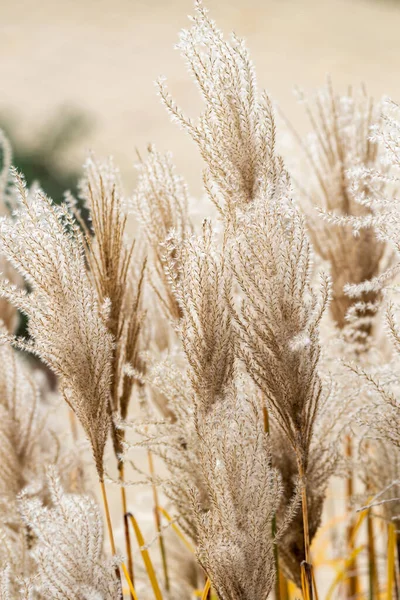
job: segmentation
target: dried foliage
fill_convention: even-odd
[[[371,138],[371,129],[380,123],[380,109],[367,94],[364,88],[354,91],[350,89],[347,95],[336,95],[329,80],[325,87],[318,91],[312,103],[302,96],[313,132],[301,144],[311,165],[312,183],[304,192],[309,204],[309,224],[313,246],[321,257],[329,263],[333,282],[333,297],[330,307],[333,319],[339,329],[345,328],[351,315],[357,324],[349,329],[357,350],[363,350],[371,333],[376,311],[374,307],[379,301],[379,293],[371,291],[352,298],[345,293],[344,286],[348,284],[357,284],[374,278],[384,269],[386,245],[378,237],[372,228],[363,229],[356,237],[351,228],[340,222],[341,217],[371,217],[371,208],[357,201],[352,172],[356,169],[376,169],[381,163],[381,155],[378,144]],[[362,193],[367,197],[371,193],[365,178],[362,183]],[[323,219],[324,213],[335,215],[334,223]],[[320,210],[319,216],[315,208]]]
[[[33,585],[40,599],[48,597],[63,600],[94,600],[100,598],[107,600],[115,600],[122,597],[122,591],[112,561],[104,559],[102,552],[103,535],[101,514],[95,502],[89,496],[64,493],[56,473],[50,468],[48,474],[48,484],[51,501],[50,507],[43,507],[37,499],[29,499],[23,495],[20,500],[20,510],[27,526],[36,538],[36,543],[33,555],[38,567],[38,572]]]
[[[223,600],[288,600],[287,579],[302,589],[304,600],[315,600],[321,564],[330,562],[346,543],[328,598],[349,598],[366,593],[373,600],[394,590],[395,549],[400,543],[393,524],[399,517],[399,329],[396,279],[399,273],[399,209],[400,129],[397,104],[386,102],[384,115],[363,91],[337,96],[329,83],[306,108],[314,132],[301,143],[311,165],[312,180],[293,189],[289,172],[276,150],[277,134],[270,97],[258,92],[254,67],[243,41],[234,36],[227,40],[198,1],[191,28],[182,32],[178,46],[206,104],[197,121],[186,117],[160,80],[159,93],[170,114],[195,141],[205,162],[204,183],[208,198],[218,207],[218,222],[205,218],[200,228],[189,216],[189,193],[169,154],[161,154],[151,145],[144,160],[139,156],[137,189],[127,198],[114,164],[88,157],[78,195],[90,218],[83,219],[71,194],[64,205],[56,207],[37,185],[28,190],[21,175],[12,170],[9,142],[0,134],[1,165],[0,176],[1,333],[0,362],[0,600],[55,598],[69,600],[167,599],[200,596]],[[328,514],[324,530],[340,543],[331,545],[329,557],[311,544],[318,536],[330,483],[333,475],[346,475],[348,531],[336,530],[336,516]],[[103,552],[103,518],[93,497],[86,495],[80,455],[85,449],[75,415],[89,442],[102,491],[112,557]],[[155,526],[161,561],[157,564],[152,542],[145,543],[141,530],[145,516],[125,491],[130,483],[151,485]],[[108,441],[114,445],[122,503],[120,527],[113,532],[105,485]],[[57,376],[58,390],[51,393],[19,351],[35,354]],[[370,523],[383,516],[388,524],[387,579],[377,561],[376,548],[387,541]],[[354,507],[369,508],[366,544],[355,546],[363,521],[351,526]],[[29,318],[28,340],[13,337],[19,310]],[[189,558],[175,551],[162,525],[166,524],[191,553]],[[376,335],[382,313],[394,353],[389,358],[386,342]],[[133,523],[145,569],[137,565],[129,527]],[[330,278],[314,266],[313,249],[330,267]],[[67,425],[57,391],[66,401],[73,419]],[[354,556],[362,567],[367,564],[369,578],[358,578]],[[138,221],[134,241],[127,219],[133,211]],[[128,566],[117,552],[123,530]],[[311,204],[302,209],[296,198],[298,189]],[[143,450],[151,466],[143,467]]]
[[[262,412],[258,404],[242,396],[235,388],[203,418],[198,420],[197,432],[201,449],[201,464],[205,485],[210,501],[210,509],[205,513],[200,499],[193,497],[194,511],[198,533],[198,559],[211,579],[219,598],[226,600],[241,599],[256,600],[269,597],[275,579],[274,558],[274,544],[277,540],[272,537],[272,521],[281,500],[282,488],[278,472],[271,467],[270,443],[263,429]],[[289,525],[296,507],[296,501],[282,522],[278,538]]]
[[[18,289],[5,280],[1,285],[1,295],[29,317],[29,327],[30,341],[14,340],[15,345],[36,355],[59,376],[62,394],[80,421],[91,444],[98,474],[103,477],[103,456],[109,428],[109,403],[113,339],[106,327],[104,309],[98,302],[96,292],[87,275],[83,253],[83,243],[80,231],[65,207],[55,206],[39,189],[32,194],[28,193],[20,176],[15,173],[15,179],[18,197],[18,206],[14,212],[13,219],[4,217],[0,224],[0,250],[31,287],[30,293]]]
[[[163,155],[156,151],[155,147],[149,146],[146,161],[139,162],[137,166],[139,180],[131,202],[132,207],[142,227],[149,246],[151,250],[153,271],[151,283],[164,314],[175,322],[181,318],[181,310],[175,294],[175,288],[179,283],[180,273],[176,247],[184,243],[193,231],[188,214],[188,194],[187,187],[182,177],[177,174],[170,155]],[[172,235],[175,243],[170,243]]]
[[[92,228],[85,236],[86,254],[91,276],[97,292],[99,306],[107,307],[106,324],[114,343],[111,369],[110,404],[110,412],[123,420],[127,417],[134,379],[126,375],[125,370],[126,363],[138,368],[139,339],[145,314],[141,306],[145,261],[135,250],[135,241],[128,241],[126,233],[127,217],[123,210],[123,196],[118,174],[111,161],[105,164],[100,164],[90,157],[85,166],[85,176],[80,185],[82,199],[89,212]],[[122,433],[112,422],[112,435],[115,452],[118,458],[122,451],[121,444]]]
[[[274,177],[275,147],[275,127],[271,112],[271,103],[265,93],[260,99],[257,94],[255,70],[243,41],[233,35],[231,42],[226,41],[200,2],[196,2],[196,13],[192,18],[193,28],[181,32],[178,46],[199,89],[206,105],[205,111],[200,115],[197,123],[186,117],[171,97],[163,81],[159,80],[159,93],[173,119],[183,127],[197,144],[206,165],[204,176],[206,188],[219,210],[229,219],[235,216],[236,207],[245,207],[253,198],[264,194],[265,184]]]

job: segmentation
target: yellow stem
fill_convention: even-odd
[[[147,573],[150,582],[153,590],[154,595],[157,600],[163,600],[155,572],[148,550],[144,548],[145,546],[145,541],[139,526],[135,518],[131,513],[127,513],[127,516],[130,520],[134,530],[143,560]]]
[[[109,537],[111,549],[113,557],[116,555],[116,550],[113,532],[111,519],[107,495],[105,485],[103,480],[100,480],[100,484],[102,495],[103,502],[105,513],[107,526]],[[117,565],[116,570],[116,574],[121,582],[121,576],[119,567]]]
[[[308,562],[303,561],[301,565],[301,582],[302,588],[303,600],[313,600],[313,586],[312,571],[312,567]]]
[[[122,563],[122,568],[129,587],[130,593],[133,600],[138,600],[133,584],[130,577],[127,569],[124,563]]]
[[[290,596],[289,595],[289,588],[287,579],[284,576],[281,570],[279,570],[278,574],[281,600],[289,600]]]
[[[279,564],[279,552],[277,543],[275,539],[276,535],[276,514],[273,514],[271,527],[272,531],[272,536],[274,543],[274,552],[275,574],[275,600],[282,600],[281,589],[280,575]],[[263,422],[264,428],[264,432],[269,435],[270,431],[269,414],[261,395],[262,404]]]
[[[311,564],[310,557],[310,540],[309,529],[308,510],[307,497],[306,480],[302,461],[300,457],[298,460],[298,466],[300,482],[301,490],[302,508],[303,524],[304,546],[305,558],[305,562]]]
[[[122,485],[121,488],[121,499],[124,525],[125,543],[127,555],[128,571],[131,582],[134,584],[134,579],[133,560],[132,555],[130,535],[128,519],[127,520],[126,513],[128,512],[127,505],[126,488]],[[118,465],[119,475],[119,481],[123,484],[125,480],[124,469],[124,465],[121,460]],[[131,593],[131,599],[132,597],[132,591]]]
[[[368,547],[369,577],[369,600],[379,600],[379,584],[376,560],[375,538],[374,535],[373,518],[368,510],[367,521]]]
[[[100,484],[102,495],[103,502],[105,511],[107,527],[109,536],[110,544],[113,557],[116,555],[116,551],[113,532],[109,507],[107,495],[105,485],[103,480],[100,480]]]
[[[156,485],[155,485],[154,481],[152,482],[153,498],[154,506],[153,510],[154,514],[156,529],[158,535],[159,545],[163,569],[164,575],[165,587],[168,592],[170,588],[169,579],[164,538],[162,532],[161,522],[160,515],[158,509],[159,504],[158,499],[158,494]],[[148,458],[149,468],[150,474],[153,479],[155,474],[154,467],[153,459],[151,451],[148,451]]]
[[[357,595],[359,589],[359,585],[357,571],[357,564],[355,558],[348,563],[348,597],[352,598]],[[350,514],[352,509],[352,500],[354,493],[354,479],[352,473],[347,477],[346,484],[347,506],[348,513]],[[352,518],[350,518],[347,530],[347,538],[348,556],[352,555],[355,547],[354,542],[354,536],[353,532],[354,526],[354,522]],[[346,455],[350,462],[352,458],[353,454],[352,440],[350,436],[347,436],[346,441]]]
[[[314,598],[313,584],[315,587],[315,582],[313,582],[313,576],[310,552],[310,538],[309,531],[308,508],[307,496],[306,481],[302,458],[299,456],[297,461],[301,488],[302,510],[303,521],[304,543],[304,550],[305,560],[301,564],[301,575],[303,596],[304,600],[313,600]]]
[[[202,593],[201,600],[207,600],[207,599],[209,596],[209,592],[211,588],[211,582],[209,578],[207,578],[205,585],[205,586]]]
[[[396,537],[396,528],[394,523],[390,523],[388,526],[388,534],[387,557],[387,600],[392,600],[393,596],[393,591],[395,579],[395,559]]]
[[[314,571],[312,567],[311,566],[312,583],[313,591],[315,596],[315,600],[319,600],[317,588],[315,578]]]

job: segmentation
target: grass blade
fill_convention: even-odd
[[[156,600],[163,600],[160,588],[158,583],[153,565],[148,550],[142,549],[145,545],[145,541],[139,526],[135,518],[131,513],[127,513],[127,515],[130,520],[134,530],[142,556],[143,560]]]

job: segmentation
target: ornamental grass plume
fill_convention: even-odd
[[[49,428],[48,419],[41,405],[38,387],[29,371],[15,351],[7,344],[3,344],[0,348],[1,365],[0,390],[1,441],[0,446],[0,483],[1,497],[0,504],[11,515],[11,505],[15,503],[19,492],[28,485],[38,493],[43,486],[44,467],[46,463],[55,461],[59,452],[54,433]]]
[[[357,233],[369,228],[373,229],[378,239],[387,244],[393,251],[392,264],[385,270],[371,279],[367,279],[357,284],[348,283],[345,287],[346,292],[352,299],[363,293],[383,293],[385,297],[385,313],[386,329],[395,352],[395,362],[388,367],[395,370],[387,375],[388,368],[370,369],[356,363],[349,365],[352,370],[360,376],[378,403],[374,407],[385,406],[385,410],[362,411],[362,417],[374,431],[398,447],[400,438],[399,432],[396,426],[399,407],[396,397],[397,367],[396,361],[400,347],[400,334],[397,319],[397,310],[396,295],[389,297],[389,283],[398,275],[400,263],[398,259],[399,248],[398,225],[399,225],[397,188],[399,181],[400,155],[400,146],[398,114],[399,109],[397,105],[388,101],[382,117],[382,125],[373,130],[373,140],[381,144],[383,153],[381,169],[367,168],[356,171],[353,175],[357,201],[371,209],[370,214],[345,218],[345,222]],[[369,193],[365,194],[363,181],[367,181]],[[335,219],[334,215],[329,215],[329,219]],[[392,290],[398,290],[395,283]]]
[[[20,498],[22,493],[27,500],[49,506],[49,496],[46,479],[46,468],[50,465],[58,470],[60,479],[68,490],[74,489],[78,495],[81,491],[80,481],[76,474],[78,469],[82,472],[82,467],[68,443],[66,433],[55,419],[57,404],[50,398],[45,398],[29,365],[7,342],[0,345],[0,532],[1,598],[12,600],[16,598],[39,598],[35,591],[34,582],[39,571],[33,555],[37,548],[37,538],[30,527],[21,516]],[[69,541],[64,544],[67,552],[72,552],[72,547]]]
[[[58,433],[51,425],[41,402],[38,386],[28,368],[14,350],[7,343],[0,346],[0,527],[0,564],[3,571],[6,598],[16,598],[22,579],[32,577],[37,570],[29,552],[36,542],[21,518],[18,499],[23,489],[27,496],[38,498],[45,502],[47,497],[45,477],[45,465],[53,463],[62,466],[60,441]],[[62,475],[67,480],[70,472],[66,470]]]
[[[180,307],[175,294],[175,288],[179,283],[180,271],[176,256],[177,252],[175,247],[169,243],[172,235],[175,244],[179,246],[185,242],[192,232],[192,227],[188,213],[188,192],[186,184],[183,178],[177,174],[170,154],[163,155],[156,150],[154,146],[150,146],[145,160],[140,160],[137,165],[138,175],[138,183],[131,201],[130,206],[139,221],[151,252],[151,285],[164,315],[173,321],[178,321],[182,316]]]
[[[229,286],[225,287],[225,297],[231,313],[236,337],[235,352],[258,388],[293,450],[302,491],[304,538],[304,561],[310,563],[310,541],[307,494],[307,482],[310,450],[323,394],[318,368],[320,351],[319,338],[319,323],[329,300],[330,282],[325,276],[318,295],[311,286],[311,250],[304,219],[293,201],[290,179],[282,160],[276,152],[276,130],[270,101],[266,93],[260,98],[256,90],[255,71],[243,42],[234,36],[228,43],[198,1],[192,28],[181,33],[179,47],[200,90],[207,107],[196,123],[184,115],[169,94],[164,83],[159,84],[160,95],[170,114],[189,134],[199,147],[206,164],[204,179],[207,191],[222,215],[225,224],[224,249],[229,267],[239,289],[239,311],[235,306]]]
[[[356,284],[346,283],[345,290],[351,299],[358,297],[362,294],[380,294],[384,299],[386,330],[395,352],[391,362],[386,365],[365,365],[354,362],[347,366],[358,376],[357,382],[369,400],[367,406],[360,409],[358,419],[361,425],[368,428],[368,436],[373,440],[367,444],[379,448],[371,458],[371,481],[380,457],[384,462],[379,468],[383,479],[388,472],[390,464],[396,465],[400,437],[397,425],[397,418],[399,410],[398,396],[398,356],[400,335],[397,320],[396,296],[391,298],[389,292],[389,282],[396,278],[399,268],[398,251],[398,203],[397,192],[399,180],[400,150],[398,131],[398,107],[395,103],[387,101],[379,124],[371,130],[371,141],[381,146],[381,164],[374,167],[366,166],[352,171],[355,200],[368,209],[368,214],[339,218],[328,214],[327,219],[333,222],[345,223],[358,235],[371,228],[378,239],[392,251],[391,264],[373,277]],[[386,479],[386,486],[382,492],[396,489],[397,478],[390,483]],[[394,525],[388,526],[388,537],[397,538]],[[385,445],[391,449],[390,461],[385,462]],[[394,563],[395,542],[392,549],[388,547],[388,555]],[[388,589],[391,594],[392,577],[388,575]],[[396,283],[392,286],[396,291]]]
[[[300,580],[299,566],[303,560],[310,562],[309,545],[319,525],[327,483],[334,470],[335,453],[329,452],[333,439],[320,437],[321,430],[317,425],[323,409],[332,415],[327,397],[328,391],[324,390],[318,369],[320,356],[319,323],[329,300],[329,280],[325,277],[319,294],[313,290],[310,283],[310,249],[303,220],[296,207],[284,196],[280,203],[273,201],[266,208],[263,200],[254,200],[251,208],[244,217],[245,226],[241,228],[230,250],[230,266],[241,292],[238,305],[230,304],[238,338],[237,352],[249,375],[261,392],[263,401],[273,416],[282,434],[279,447],[290,444],[284,453],[277,447],[273,463],[278,467],[287,483],[286,492],[293,488],[293,476],[298,472],[303,492],[303,515],[296,538],[291,527],[291,538],[282,554],[287,555],[286,568],[296,582]],[[313,507],[312,517],[308,518],[307,511]],[[312,501],[307,496],[307,489],[311,492]]]
[[[201,501],[193,495],[193,510],[198,530],[197,553],[198,559],[211,580],[219,598],[226,600],[240,599],[247,600],[267,599],[272,591],[275,579],[274,546],[286,528],[290,528],[293,516],[297,509],[297,499],[282,521],[281,528],[274,537],[272,533],[272,523],[282,497],[282,488],[279,472],[272,467],[269,441],[263,427],[262,410],[258,403],[243,396],[238,389],[234,389],[204,415],[197,417],[197,432],[200,449],[200,459],[205,486],[210,500],[210,509],[205,513]]]
[[[3,217],[0,223],[0,251],[24,278],[31,288],[31,293],[18,289],[7,281],[1,281],[1,294],[29,318],[29,340],[16,339],[12,340],[15,347],[31,352],[47,364],[60,379],[61,393],[79,420],[90,442],[96,467],[101,482],[104,477],[103,455],[110,425],[109,404],[113,339],[105,324],[105,307],[99,305],[94,288],[87,275],[84,259],[82,235],[65,207],[53,205],[40,189],[29,195],[21,175],[14,171],[14,176],[18,203],[12,217]]]
[[[48,487],[50,496],[50,506],[43,506],[38,499],[30,499],[23,494],[20,499],[19,507],[26,525],[37,540],[33,554],[38,570],[32,585],[36,593],[34,598],[48,598],[76,600],[96,600],[100,598],[107,600],[116,600],[122,598],[122,589],[112,560],[103,557],[103,523],[99,509],[94,500],[86,495],[65,493],[56,472],[53,468],[49,468],[47,474]]]
[[[311,133],[303,140],[294,132],[310,166],[311,179],[306,189],[302,189],[310,236],[316,252],[328,264],[332,280],[332,296],[330,308],[332,319],[343,341],[343,351],[353,360],[369,362],[368,350],[374,347],[374,330],[379,322],[379,310],[381,295],[379,291],[371,291],[350,296],[346,293],[345,286],[371,280],[385,270],[390,257],[390,251],[387,244],[380,240],[373,228],[362,229],[357,236],[346,222],[346,218],[371,217],[373,212],[371,207],[358,201],[360,192],[355,189],[353,172],[357,170],[374,169],[382,167],[382,153],[378,145],[371,137],[372,129],[380,123],[380,105],[375,103],[363,87],[357,90],[349,89],[347,94],[341,95],[336,93],[329,78],[324,88],[317,91],[312,101],[300,94],[311,128]],[[346,435],[344,452],[350,467],[347,482],[348,510],[351,515],[356,483],[351,464],[354,452],[352,436]],[[356,569],[353,563],[348,568],[354,575],[349,582],[350,595],[357,593]],[[347,530],[347,541],[350,554],[354,549],[353,524],[351,518]],[[361,184],[363,196],[368,197],[370,191],[367,180],[363,178]],[[328,213],[333,219],[325,218]]]
[[[105,323],[113,341],[111,361],[110,392],[108,409],[110,416],[111,436],[115,455],[117,459],[118,473],[121,489],[122,514],[124,523],[129,574],[133,579],[133,569],[129,528],[125,515],[128,511],[127,497],[125,487],[125,468],[122,456],[125,433],[123,424],[127,417],[135,383],[135,379],[126,375],[125,368],[127,364],[139,369],[139,346],[145,313],[142,308],[142,299],[146,261],[139,253],[134,240],[129,239],[126,232],[127,216],[123,209],[123,194],[119,174],[111,159],[106,163],[100,163],[91,155],[86,162],[84,169],[84,177],[80,183],[80,198],[88,212],[91,226],[89,231],[85,226],[85,251],[90,279],[96,290],[99,305],[107,307]],[[79,222],[83,225],[83,220],[76,207],[77,203],[70,197],[70,201]]]
[[[317,209],[298,203],[290,174],[277,151],[278,137],[270,97],[257,91],[255,70],[244,42],[234,35],[226,40],[199,1],[190,28],[182,32],[178,46],[205,102],[198,120],[186,117],[160,80],[159,93],[170,114],[194,140],[205,162],[204,183],[208,198],[218,209],[215,223],[206,218],[199,231],[189,215],[188,189],[170,157],[149,146],[143,161],[139,154],[137,188],[127,197],[112,161],[86,160],[78,196],[90,218],[84,220],[72,195],[63,206],[55,206],[37,184],[28,190],[21,175],[12,169],[9,145],[0,132],[0,259],[1,263],[0,432],[0,600],[109,600],[133,599],[290,600],[303,594],[303,600],[393,596],[399,574],[397,521],[399,506],[399,361],[398,290],[400,129],[397,104],[374,104],[363,91],[338,96],[329,83],[306,108],[314,132],[302,145],[310,161],[312,180],[296,186]],[[34,353],[57,376],[59,393],[79,421],[90,444],[102,491],[112,553],[103,552],[103,520],[93,497],[82,492],[88,483],[77,478],[75,457],[83,445],[63,429],[56,392],[41,394],[32,362],[25,361],[18,350]],[[341,534],[341,499],[335,489],[334,516],[323,510],[331,477],[350,462],[356,470],[346,518],[359,503],[361,516],[347,532],[348,545],[342,554],[335,542]],[[105,449],[109,440],[117,461],[123,513],[118,533],[125,537],[127,566],[118,558],[105,487]],[[125,491],[129,484],[151,486],[155,536],[149,543],[142,531],[147,513]],[[345,462],[340,455],[342,432],[361,455]],[[29,318],[27,340],[13,336],[20,311]],[[133,538],[128,527],[132,524],[146,570],[133,567]],[[377,334],[382,314],[392,343],[393,357]],[[164,579],[160,585],[152,544],[159,543]],[[328,564],[334,567],[329,589],[316,577]],[[188,561],[168,542],[174,534],[191,555]],[[314,249],[330,268],[330,278],[314,266]],[[129,234],[128,215],[137,215],[136,242]],[[366,510],[366,536],[358,540]],[[134,472],[133,482],[124,477],[126,466]],[[383,517],[387,530],[374,524]],[[76,443],[70,458],[69,437]],[[142,467],[143,449],[149,466]],[[121,583],[119,565],[126,576]]]
[[[144,443],[163,458],[171,473],[171,480],[165,491],[178,509],[181,525],[194,542],[198,536],[192,512],[190,487],[197,489],[207,511],[209,502],[201,473],[200,450],[196,424],[198,418],[212,410],[213,405],[222,400],[228,388],[232,385],[235,376],[233,343],[230,317],[224,298],[224,290],[227,273],[221,262],[221,256],[213,244],[211,225],[207,220],[203,225],[203,234],[200,238],[190,237],[180,249],[179,262],[181,266],[179,285],[176,292],[182,316],[178,328],[185,360],[183,370],[178,369],[181,361],[172,362],[171,358],[153,365],[149,363],[149,370],[144,380],[165,397],[168,411],[166,421],[156,422],[154,427],[147,423],[143,433]]]
[[[231,318],[223,293],[229,284],[229,275],[222,256],[214,246],[211,225],[205,221],[201,238],[190,238],[181,249],[180,263],[182,267],[177,293],[182,312],[179,330],[187,365],[186,378],[180,385],[173,369],[169,376],[157,370],[153,374],[153,384],[160,380],[163,393],[170,399],[176,420],[161,426],[156,435],[146,430],[143,442],[164,458],[172,476],[165,489],[179,511],[179,523],[194,542],[198,559],[219,597],[225,600],[267,598],[275,580],[274,544],[292,520],[297,508],[298,495],[294,494],[290,508],[283,519],[280,532],[273,538],[271,524],[282,497],[279,471],[272,469],[269,440],[264,430],[261,406],[256,399],[246,398],[236,377]]]
[[[228,43],[209,17],[201,2],[195,2],[195,14],[192,18],[193,28],[181,32],[178,47],[187,64],[188,69],[196,82],[206,106],[196,123],[182,112],[169,93],[162,79],[158,82],[159,93],[172,118],[191,136],[198,146],[206,165],[204,176],[205,187],[218,209],[228,219],[234,217],[235,207],[244,207],[255,197],[263,194],[265,183],[273,178],[277,166],[274,162],[281,159],[275,156],[275,125],[272,118],[270,101],[266,93],[259,98],[257,92],[255,70],[243,41],[232,34],[232,40]]]
[[[311,180],[309,186],[302,190],[306,206],[310,234],[314,249],[330,266],[333,287],[330,309],[334,321],[339,330],[348,329],[356,352],[361,352],[368,347],[380,298],[379,293],[373,290],[351,297],[344,290],[346,284],[357,284],[374,278],[385,269],[390,259],[387,244],[378,237],[372,228],[361,229],[356,236],[342,217],[372,217],[372,207],[358,201],[360,192],[365,197],[369,197],[370,191],[367,178],[360,180],[361,189],[357,192],[354,185],[354,171],[382,168],[382,153],[377,142],[372,137],[373,128],[379,127],[381,106],[368,96],[365,89],[353,90],[349,88],[348,94],[337,95],[329,78],[326,86],[318,91],[313,102],[300,95],[312,128],[311,133],[303,140],[296,135],[310,165]],[[326,212],[335,216],[333,222],[323,218]],[[379,191],[383,194],[385,187],[384,183]]]
[[[9,173],[12,162],[12,150],[9,142],[3,131],[0,128],[0,154],[1,158],[0,169],[0,214],[4,216],[9,213],[10,207],[12,203],[9,192]],[[9,333],[14,333],[18,322],[18,316],[16,308],[3,298],[0,298],[0,313],[2,321]],[[2,255],[0,255],[0,271],[4,277],[11,281],[16,285],[21,285],[21,278]]]
[[[92,229],[85,235],[86,255],[90,270],[90,275],[96,288],[99,305],[109,305],[106,325],[114,339],[111,392],[111,411],[126,420],[133,385],[132,378],[127,377],[124,372],[125,363],[137,366],[140,334],[144,316],[141,306],[141,300],[143,289],[143,279],[146,262],[141,256],[134,240],[130,240],[126,232],[127,218],[123,208],[123,196],[118,171],[110,160],[106,163],[99,163],[91,156],[84,166],[84,177],[80,183],[80,197],[88,211]],[[113,437],[117,456],[120,451],[116,434],[113,428]]]

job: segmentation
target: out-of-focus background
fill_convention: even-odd
[[[184,133],[171,123],[157,96],[153,82],[160,75],[167,76],[172,94],[193,117],[200,109],[199,96],[174,45],[179,30],[188,24],[187,16],[193,9],[193,0],[40,0],[0,0],[0,123],[11,136],[15,148],[16,162],[29,178],[38,177],[50,195],[58,196],[64,187],[73,188],[78,170],[89,147],[101,156],[112,154],[123,173],[128,189],[134,182],[135,149],[142,151],[152,141],[162,150],[171,149],[179,169],[185,174],[194,195],[201,190],[201,162],[196,149]],[[376,97],[386,94],[398,99],[400,95],[400,0],[208,0],[206,4],[220,27],[227,33],[233,30],[246,39],[256,66],[260,86],[266,88],[288,117],[301,129],[305,117],[293,94],[294,85],[300,85],[309,91],[324,83],[326,75],[331,74],[336,89],[344,89],[349,84],[366,83],[370,92]]]

